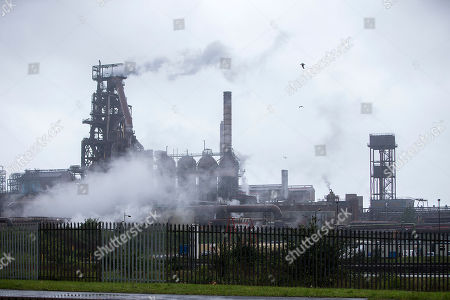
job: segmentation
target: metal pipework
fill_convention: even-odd
[[[210,213],[214,213],[219,216],[220,215],[224,216],[234,212],[234,213],[249,212],[263,212],[272,213],[275,219],[282,219],[282,214],[281,209],[277,206],[273,204],[267,205],[261,205],[203,205],[186,207],[187,210],[191,209],[198,211],[203,213],[201,214]]]

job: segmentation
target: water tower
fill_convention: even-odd
[[[396,181],[395,158],[395,150],[397,146],[395,142],[395,134],[370,134],[370,142],[368,146],[370,149],[370,197],[371,201],[396,199]]]

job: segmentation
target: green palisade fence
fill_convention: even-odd
[[[102,281],[113,282],[165,282],[165,248],[166,226],[159,224],[153,224],[146,227],[140,224],[130,223],[123,224],[117,223],[105,223],[102,228],[102,244],[104,256],[101,258],[102,270]],[[116,248],[114,245],[120,245]]]
[[[7,265],[1,265],[0,275],[0,279],[38,279],[39,261],[39,249],[38,245],[39,235],[38,225],[16,225],[14,226],[8,226],[0,227],[0,258],[5,256],[5,254],[10,255],[14,260],[10,261]],[[6,259],[2,260],[6,263]]]
[[[333,230],[312,242],[317,229],[191,225],[116,223],[103,223],[91,221],[83,223],[43,224],[38,226],[16,225],[0,227],[0,263],[6,260],[2,258],[6,253],[15,259],[9,263],[0,265],[0,278],[110,282],[132,282],[151,283],[155,282],[289,286],[410,290],[421,291],[450,291],[450,245],[447,233],[427,232],[418,233]]]

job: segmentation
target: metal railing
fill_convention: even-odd
[[[37,225],[17,225],[13,226],[5,226],[0,227],[0,279],[38,279],[39,275],[39,252],[38,241],[39,231]]]
[[[419,234],[352,231],[341,230],[331,231],[326,235],[318,236],[317,231],[283,228],[227,228],[219,226],[169,226],[168,253],[167,281],[189,283],[206,283],[262,285],[320,287],[386,289],[421,290],[425,291],[438,290],[449,290],[450,253],[448,234],[426,233]]]
[[[450,243],[448,233],[387,232],[336,230],[279,228],[270,227],[182,225],[86,222],[88,223],[42,224],[38,226],[10,226],[0,227],[0,278],[119,282],[156,282],[259,285],[414,290],[419,291],[448,291],[450,286]],[[13,261],[6,259],[4,255],[12,257]]]

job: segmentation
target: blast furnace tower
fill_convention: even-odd
[[[92,96],[92,107],[89,119],[83,120],[83,124],[90,125],[89,137],[82,140],[81,151],[81,165],[84,167],[89,167],[95,163],[107,161],[114,156],[118,156],[129,150],[143,150],[142,146],[137,140],[134,134],[132,121],[131,106],[128,105],[123,89],[125,76],[123,64],[116,64],[102,65],[99,60],[99,65],[92,67],[92,79],[97,82],[97,89]]]

